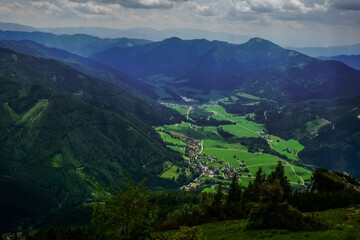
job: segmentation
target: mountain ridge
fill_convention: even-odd
[[[145,101],[130,94],[118,87],[90,77],[54,60],[41,59],[17,53],[7,49],[0,48],[0,132],[0,175],[1,189],[0,206],[2,212],[6,214],[1,221],[1,226],[6,226],[22,218],[48,212],[52,210],[85,202],[95,198],[98,191],[96,184],[118,186],[123,178],[122,171],[127,170],[133,178],[137,180],[147,177],[152,180],[148,183],[152,187],[176,188],[176,182],[157,177],[162,173],[165,162],[175,162],[181,166],[181,156],[166,147],[152,125],[181,121],[183,117],[176,112],[149,100]]]
[[[17,52],[35,57],[58,60],[64,63],[77,70],[94,77],[118,86],[122,88],[126,88],[133,92],[140,92],[142,93],[155,99],[156,95],[150,85],[148,85],[144,82],[131,78],[123,73],[97,62],[87,58],[76,55],[61,49],[55,48],[49,48],[35,42],[27,40],[16,41],[10,40],[0,40],[0,47],[10,49]]]
[[[87,56],[92,54],[98,51],[106,49],[112,46],[119,46],[126,47],[133,46],[139,44],[146,44],[152,42],[148,40],[138,39],[119,38],[117,39],[103,39],[96,37],[84,34],[66,35],[57,35],[50,33],[46,33],[37,31],[33,32],[7,31],[0,31],[0,39],[7,40],[16,40],[14,41],[27,40],[33,41],[48,47],[52,47],[62,49],[75,54],[82,56]]]
[[[322,56],[325,57],[329,57],[339,55],[349,55],[360,54],[360,44],[354,44],[350,45],[342,45],[338,46],[322,47],[307,47],[301,48],[289,47],[289,50],[290,49],[301,52],[304,54],[314,57],[318,57]]]
[[[326,57],[319,57],[320,59],[325,60],[334,60],[342,62],[350,67],[354,68],[355,69],[360,70],[360,54],[358,55],[342,55]]]
[[[331,97],[325,89],[339,88],[337,95],[333,97],[349,94],[356,94],[360,86],[360,73],[338,62],[330,61],[321,61],[292,50],[285,49],[269,41],[259,38],[252,38],[247,42],[239,45],[216,41],[198,40],[182,40],[178,38],[171,38],[163,41],[130,48],[111,48],[91,56],[92,59],[122,71],[136,78],[145,78],[150,76],[163,75],[174,78],[178,81],[183,79],[187,81],[178,86],[188,86],[200,89],[226,89],[243,88],[258,96],[269,97],[273,96],[280,91],[287,99],[300,99],[318,96],[322,97]]]

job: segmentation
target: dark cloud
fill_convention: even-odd
[[[336,9],[343,10],[350,10],[359,11],[360,9],[360,1],[358,0],[337,0],[332,3],[332,7]]]
[[[248,3],[252,11],[262,13],[273,12],[275,10],[274,6],[273,6],[267,2],[261,2],[254,3],[250,1],[248,1]]]

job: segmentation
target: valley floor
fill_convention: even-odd
[[[251,121],[251,114],[244,116],[230,114],[218,103],[228,104],[237,99],[236,95],[231,97],[206,104],[198,105],[169,103],[165,104],[186,116],[187,121],[179,124],[162,126],[156,128],[165,143],[172,149],[179,152],[183,155],[185,161],[188,161],[189,167],[197,170],[200,176],[183,188],[189,189],[202,186],[204,192],[215,192],[215,187],[214,183],[229,183],[231,178],[234,174],[238,175],[243,186],[247,186],[249,182],[253,180],[257,170],[261,167],[266,174],[270,173],[279,161],[282,161],[285,168],[286,175],[294,187],[300,189],[304,189],[306,184],[310,183],[311,171],[295,165],[298,160],[298,154],[304,147],[297,141],[292,139],[285,140],[273,135],[267,134],[264,125]],[[250,150],[245,146],[239,142],[239,138],[256,138],[265,140],[274,153],[278,153],[278,155],[266,153],[260,149],[255,152]],[[181,172],[177,166],[168,165],[161,177],[168,178],[173,178],[177,179]],[[196,119],[200,118],[205,119],[208,121],[217,121],[220,123],[219,127],[213,126],[204,126],[196,125]],[[219,128],[226,133],[228,133],[234,138],[226,139],[219,133]],[[257,104],[258,99],[254,97],[253,104]],[[287,158],[286,159],[279,157],[281,155]]]

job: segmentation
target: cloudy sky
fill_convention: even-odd
[[[114,28],[148,27],[157,29],[174,28],[195,28],[213,31],[218,31],[266,38],[284,46],[323,46],[360,43],[360,0],[48,0],[0,0],[0,22],[11,22],[38,27],[91,26]]]

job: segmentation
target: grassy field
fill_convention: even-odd
[[[330,122],[325,119],[321,118],[318,118],[312,121],[308,122],[307,121],[306,127],[306,131],[308,131],[310,133],[314,133],[316,134],[319,130],[321,128],[327,125],[332,123]]]
[[[216,189],[209,187],[208,187],[202,190],[204,191],[201,192],[212,193],[216,193]]]
[[[183,123],[172,125],[165,125],[161,127],[157,127],[156,130],[159,131],[159,130],[168,131],[173,135],[179,137],[187,137],[185,136],[191,137],[197,139],[203,139],[206,137],[202,135],[202,134],[195,130],[190,128],[190,124],[186,122],[181,122]]]
[[[179,112],[185,116],[186,116],[187,112],[188,112],[188,108],[182,108],[177,106],[171,105],[167,105],[168,107],[173,109]]]
[[[247,148],[234,138],[230,140],[225,140],[218,132],[217,127],[213,126],[196,126],[193,130],[188,122],[183,123],[174,125],[167,125],[156,128],[159,132],[164,142],[169,144],[168,146],[184,155],[185,153],[181,146],[185,146],[181,140],[172,137],[168,134],[178,137],[190,137],[203,142],[203,147],[202,158],[197,160],[208,163],[211,167],[221,166],[225,167],[228,164],[235,168],[241,168],[240,162],[244,161],[245,165],[242,169],[246,169],[249,171],[242,173],[241,179],[244,186],[247,186],[258,169],[262,167],[265,174],[269,174],[282,159],[274,155],[260,153],[250,153]],[[276,136],[263,134],[265,130],[263,125],[250,121],[246,120],[244,116],[239,116],[227,113],[225,109],[219,105],[205,105],[195,108],[200,112],[191,114],[196,115],[207,116],[203,113],[212,113],[214,118],[218,120],[224,120],[232,122],[236,124],[222,125],[223,130],[231,132],[235,136],[239,138],[246,137],[256,137],[265,136],[271,148],[276,151],[292,160],[298,160],[297,155],[304,147],[298,141],[292,140],[284,140]],[[285,168],[286,175],[293,185],[303,184],[310,180],[312,173],[309,171],[291,164],[288,164]],[[208,156],[215,157],[217,161],[212,163],[205,158]],[[233,101],[236,97],[228,100]],[[257,99],[254,95],[252,98]]]
[[[15,121],[16,121],[20,124],[24,124],[25,123],[31,126],[36,120],[40,118],[42,114],[47,108],[49,103],[48,100],[44,99],[43,100],[39,100],[32,108],[21,114],[16,113],[8,104],[5,104],[5,107],[9,112]]]
[[[166,178],[170,179],[175,178],[175,180],[177,179],[180,173],[179,168],[180,167],[174,166],[173,166],[161,174],[161,175],[162,178]]]
[[[236,95],[241,97],[253,100],[260,100],[261,98],[250,94],[244,93],[240,93],[242,92],[236,94]]]
[[[332,226],[329,230],[324,231],[306,232],[293,232],[286,230],[245,230],[246,220],[242,220],[212,224],[205,224],[201,226],[205,235],[207,240],[218,240],[225,239],[223,240],[253,239],[295,239],[299,240],[304,239],[317,239],[321,240],[326,239],[336,240],[353,239],[360,239],[360,210],[357,208],[352,208],[348,209],[336,209],[318,213],[320,217],[329,221]]]
[[[298,160],[297,154],[304,149],[304,146],[299,143],[298,141],[291,139],[286,141],[276,136],[270,135],[270,136],[272,140],[269,144],[272,149],[280,153],[281,154],[286,155],[289,159],[294,160]]]
[[[222,128],[226,131],[230,132],[237,137],[259,137],[259,132],[265,132],[264,126],[261,124],[246,120],[244,116],[238,116],[231,114],[227,113],[225,109],[221,106],[217,105],[209,105],[204,108],[208,111],[214,113],[214,118],[221,120],[225,120],[237,123],[232,125],[223,125]],[[286,141],[278,137],[273,135],[268,135],[272,139],[269,143],[270,147],[281,154],[286,155],[289,159],[294,160],[298,160],[297,154],[305,148],[298,141],[291,139]]]
[[[185,143],[183,142],[179,139],[174,138],[168,134],[164,132],[159,132],[160,136],[161,136],[163,141],[166,143],[170,143],[176,145],[185,146]]]
[[[321,218],[327,221],[331,225],[328,230],[311,232],[307,231],[294,232],[287,230],[272,229],[264,230],[246,230],[245,227],[248,220],[240,220],[219,222],[200,225],[203,233],[207,240],[237,240],[241,239],[252,240],[264,239],[271,240],[289,240],[293,239],[300,240],[306,240],[310,239],[315,240],[322,240],[326,239],[331,240],[360,240],[360,207],[352,207],[354,208],[339,209],[335,209],[317,213]],[[175,233],[175,231],[171,231],[167,233],[170,235]],[[158,235],[161,233],[156,233],[153,235]]]
[[[206,111],[215,113],[214,114],[214,118],[218,120],[223,120],[230,121],[237,124],[229,125],[224,125],[222,126],[224,130],[229,131],[234,135],[238,137],[255,137],[259,136],[255,132],[260,132],[264,130],[264,128],[262,124],[258,124],[254,122],[250,121],[248,121],[242,116],[238,116],[231,114],[227,113],[225,109],[222,106],[218,105],[208,105],[203,108],[207,110]]]

